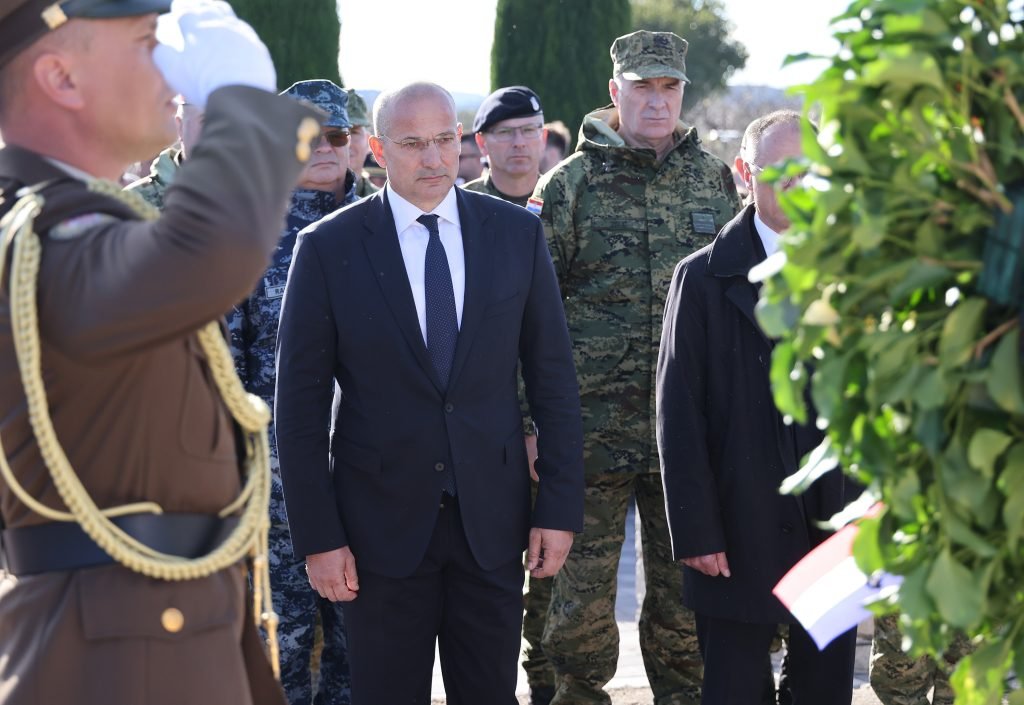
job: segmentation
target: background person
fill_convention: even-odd
[[[584,535],[577,537],[564,570],[555,577],[542,646],[557,675],[556,705],[608,704],[603,687],[615,673],[618,656],[618,631],[614,616],[615,589],[627,510],[635,495],[643,544],[643,559],[647,588],[639,619],[640,646],[656,704],[696,704],[700,698],[701,664],[692,615],[680,602],[681,572],[671,556],[655,437],[654,377],[665,294],[675,262],[709,242],[739,207],[729,170],[723,162],[702,150],[695,129],[686,129],[679,120],[684,90],[686,41],[672,33],[640,31],[616,39],[610,50],[615,70],[608,86],[613,105],[590,113],[583,122],[577,151],[541,178],[530,205],[540,207],[563,297],[574,350],[584,416],[586,488]]]

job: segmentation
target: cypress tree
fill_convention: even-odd
[[[561,120],[576,131],[586,113],[609,103],[608,82],[613,72],[609,49],[615,38],[630,31],[630,0],[603,0],[597,3],[586,0],[498,0],[492,53],[491,76],[492,89],[510,85],[527,85],[540,96],[546,120]]]
[[[277,71],[278,87],[283,90],[296,81],[311,79],[327,79],[343,86],[338,65],[340,23],[336,0],[232,0],[232,5],[237,15],[251,24],[269,49]]]

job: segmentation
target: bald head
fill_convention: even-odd
[[[394,121],[394,116],[399,113],[402,105],[423,100],[437,99],[447,102],[450,107],[452,115],[456,115],[457,111],[454,99],[448,91],[439,85],[428,82],[417,82],[382,94],[375,100],[373,112],[373,123],[375,136],[390,135],[392,125]]]
[[[743,159],[751,163],[763,165],[775,162],[774,155],[765,155],[766,148],[770,148],[775,136],[785,134],[794,134],[799,135],[801,128],[801,116],[798,112],[791,110],[777,110],[756,119],[747,126],[741,142],[740,154]]]

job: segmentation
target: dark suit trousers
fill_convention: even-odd
[[[429,705],[432,671],[437,641],[448,705],[514,705],[522,622],[523,565],[520,558],[489,572],[480,568],[470,552],[456,500],[446,495],[424,560],[412,575],[402,578],[391,578],[359,570],[359,597],[344,605],[353,702],[362,705]]]
[[[775,624],[752,624],[710,617],[697,613],[695,617],[698,639],[704,662],[703,692],[701,705],[746,705],[761,702],[765,659],[777,629]],[[819,652],[814,642],[800,625],[794,623],[790,627],[787,645],[786,681],[794,705],[851,705],[852,694],[856,631],[852,629],[835,640],[823,651]]]

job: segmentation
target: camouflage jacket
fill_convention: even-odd
[[[729,167],[702,149],[695,129],[679,126],[676,145],[660,162],[653,150],[627,146],[617,132],[618,112],[613,106],[593,112],[584,119],[576,152],[541,178],[528,207],[541,215],[561,289],[573,345],[582,403],[585,438],[585,466],[588,473],[624,471],[657,473],[660,469],[655,436],[655,377],[665,297],[676,263],[712,241],[719,230],[741,208]]]
[[[129,184],[125,189],[134,191],[150,204],[161,210],[163,206],[164,193],[170,184],[181,164],[181,149],[170,148],[165,150],[152,162],[149,175]]]
[[[491,172],[489,171],[482,176],[476,179],[463,184],[462,188],[472,191],[483,193],[497,197],[505,201],[524,207],[526,206],[531,194],[520,197],[514,197],[506,194],[499,190],[494,184],[491,178]]]
[[[368,172],[363,170],[356,180],[355,189],[355,194],[357,199],[363,198],[379,191],[379,188],[371,182]]]

